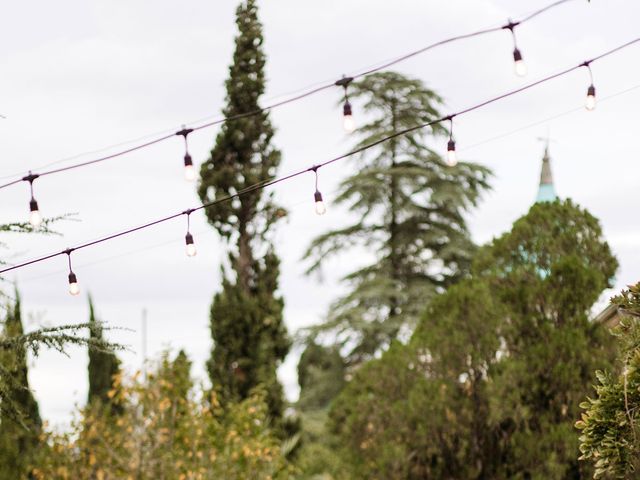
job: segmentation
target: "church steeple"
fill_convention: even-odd
[[[543,202],[554,202],[557,198],[553,182],[549,152],[549,146],[547,141],[542,162],[539,190],[536,199],[536,203]]]

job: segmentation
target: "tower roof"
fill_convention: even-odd
[[[535,203],[542,202],[554,202],[557,198],[553,182],[553,178],[551,168],[551,162],[549,152],[548,144],[547,144],[543,155],[539,188]]]

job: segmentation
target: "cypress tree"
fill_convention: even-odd
[[[89,358],[88,369],[89,384],[88,403],[99,402],[103,405],[110,405],[111,401],[108,394],[114,385],[114,376],[118,374],[120,369],[120,363],[116,355],[111,351],[106,351],[89,348],[88,353]],[[94,307],[91,297],[89,297],[89,324],[90,338],[96,342],[103,342],[103,330],[101,325],[96,318]]]
[[[28,376],[27,356],[25,348],[17,348],[10,350],[3,350],[0,355],[3,380],[3,402],[11,402],[10,408],[2,407],[0,413],[0,478],[21,478],[28,473],[30,464],[38,445],[42,424],[38,405],[29,387]],[[21,306],[18,292],[16,292],[16,300],[13,306],[8,306],[3,333],[3,337],[7,339],[20,337],[24,334],[21,316]]]
[[[239,400],[247,398],[251,389],[262,383],[267,390],[271,416],[280,417],[283,407],[282,389],[276,378],[276,368],[287,354],[290,344],[283,321],[283,299],[277,295],[279,268],[279,260],[269,239],[269,233],[274,223],[285,213],[274,204],[271,193],[256,190],[230,202],[223,202],[205,210],[209,221],[230,246],[229,261],[232,272],[224,269],[222,291],[215,295],[211,310],[211,329],[214,345],[208,367],[210,378],[223,399]],[[201,180],[198,191],[201,201],[208,202],[235,193],[250,185],[272,179],[280,162],[281,153],[271,145],[274,132],[267,112],[223,123],[209,158],[201,167]],[[238,6],[236,22],[239,32],[235,41],[235,51],[226,86],[227,94],[224,115],[228,117],[256,111],[259,107],[258,100],[265,90],[263,37],[255,0],[245,0]]]
[[[334,305],[328,321],[320,330],[331,331],[352,348],[349,360],[356,363],[369,358],[381,348],[385,347],[405,329],[412,330],[426,301],[456,281],[467,271],[474,247],[463,215],[475,206],[482,192],[488,188],[489,170],[476,164],[461,162],[454,167],[447,166],[443,160],[430,146],[431,139],[447,132],[438,123],[429,129],[419,129],[383,143],[354,157],[358,170],[341,183],[334,203],[345,205],[357,215],[357,221],[352,225],[323,234],[313,241],[305,256],[314,260],[308,272],[318,269],[328,257],[357,245],[364,247],[376,256],[375,261],[348,275],[345,280],[352,286],[351,291]],[[356,149],[398,132],[439,118],[440,97],[421,82],[394,72],[384,72],[369,75],[349,87],[350,99],[362,101],[371,121],[355,132],[361,138]]]

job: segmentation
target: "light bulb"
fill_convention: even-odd
[[[326,207],[323,201],[322,194],[318,191],[316,191],[314,195],[315,205],[315,211],[317,215],[322,215],[326,213]]]
[[[184,163],[185,167],[184,174],[185,178],[187,181],[191,181],[195,180],[196,176],[196,173],[193,164],[191,156],[187,153],[186,152],[184,159]]]
[[[78,284],[76,276],[73,272],[71,273],[70,273],[68,277],[69,281],[69,293],[73,296],[77,296],[80,292],[79,284]]]
[[[349,133],[353,132],[355,129],[355,124],[353,119],[352,110],[351,104],[347,101],[346,101],[343,108],[343,125],[345,130]]]
[[[590,85],[588,89],[587,96],[585,104],[586,109],[590,111],[594,110],[596,105],[596,94],[594,84]]]
[[[32,198],[30,202],[30,214],[29,221],[32,226],[37,227],[42,223],[42,217],[39,211],[37,201]]]
[[[457,163],[457,158],[455,146],[455,142],[451,139],[450,139],[447,146],[447,162],[446,162],[448,166],[455,166]]]
[[[519,50],[516,48],[513,53],[515,73],[521,77],[525,76],[527,73],[527,67],[525,63]]]
[[[194,242],[193,236],[189,233],[187,233],[185,238],[186,248],[186,255],[189,257],[194,257],[197,253],[197,251]]]

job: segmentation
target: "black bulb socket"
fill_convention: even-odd
[[[69,284],[77,283],[77,278],[75,274],[76,273],[71,272],[68,276]]]
[[[30,211],[32,212],[37,211],[39,210],[37,201],[33,198],[30,201]]]
[[[352,114],[352,108],[350,102],[347,100],[344,105],[343,110],[343,115],[346,116],[351,116]]]
[[[587,95],[595,97],[596,93],[595,87],[593,84],[589,86],[588,89]]]
[[[316,203],[324,201],[323,200],[322,195],[320,191],[316,190],[316,191],[314,194],[314,198]]]
[[[451,139],[448,141],[447,150],[450,151],[455,151],[455,141]]]
[[[184,163],[185,167],[192,166],[193,166],[192,158],[188,152],[187,152],[184,157]]]
[[[188,232],[185,237],[185,241],[187,245],[189,245],[194,244],[194,240],[192,234],[191,234]]]
[[[522,56],[520,51],[518,50],[520,49],[515,48],[513,54],[514,61],[517,62],[522,60]]]

